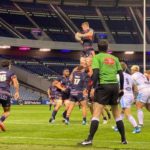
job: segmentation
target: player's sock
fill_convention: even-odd
[[[137,123],[132,115],[128,116],[128,118],[129,122],[134,126],[132,127],[137,127]]]
[[[144,117],[142,109],[138,109],[137,111],[139,112],[137,112],[138,120],[140,125],[143,125],[143,119]]]
[[[83,117],[83,121],[87,122],[86,121],[86,117]]]
[[[52,117],[54,120],[57,113],[57,111],[55,110],[53,110],[52,115]]]
[[[103,120],[107,120],[107,117],[105,116],[104,115]]]
[[[122,142],[125,141],[126,141],[125,134],[125,130],[123,121],[121,119],[121,117],[116,119],[116,123],[119,133],[120,133]]]
[[[111,119],[111,115],[108,111],[107,115],[109,119]]]
[[[66,118],[67,111],[66,109],[63,113],[63,118]]]
[[[5,121],[6,117],[2,115],[0,119],[0,123]]]
[[[92,141],[95,134],[98,128],[99,124],[99,119],[95,118],[93,118],[91,122],[90,128],[90,132],[89,135],[87,139],[87,140],[91,141],[90,140]]]

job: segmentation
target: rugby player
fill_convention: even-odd
[[[82,110],[83,119],[82,124],[85,125],[86,123],[86,117],[87,113],[86,110],[86,106],[87,104],[85,99],[84,96],[85,95],[87,94],[87,89],[86,91],[87,85],[86,79],[87,75],[88,74],[86,74],[83,66],[78,66],[78,67],[74,69],[70,77],[70,80],[72,84],[71,83],[70,99],[70,103],[67,113],[67,115],[65,123],[68,124],[69,124],[69,118],[74,107],[76,102],[79,102]]]
[[[130,74],[126,73],[127,65],[123,62],[121,62],[121,65],[124,72],[123,71],[124,79],[124,94],[120,99],[120,104],[122,109],[122,113],[121,115],[123,120],[124,116],[125,113],[125,115],[130,123],[131,123],[134,128],[133,132],[131,133],[140,133],[141,131],[141,129],[139,128],[137,123],[134,117],[132,116],[131,111],[131,106],[134,101],[134,89],[136,88],[133,82],[132,78]],[[115,128],[115,131],[117,131],[117,128]]]
[[[10,69],[11,65],[9,61],[7,60],[2,60],[4,61],[0,62],[1,67],[0,68],[0,104],[2,105],[4,113],[3,111],[3,113],[0,118],[0,128],[2,131],[6,131],[6,129],[4,123],[4,122],[6,119],[10,114],[11,100],[10,102],[11,97],[10,90],[10,85],[12,85],[14,87],[15,91],[14,96],[13,96],[15,100],[18,100],[19,98],[19,84],[17,78],[17,77]]]
[[[70,82],[69,77],[70,73],[69,68],[68,70],[67,68],[63,70],[63,75],[57,79],[57,84],[56,82],[55,87],[57,87],[61,92],[61,102],[59,102],[59,106],[54,109],[52,114],[53,114],[50,120],[50,122],[54,122],[55,118],[56,115],[58,111],[63,104],[65,105],[65,111],[63,112],[63,116],[64,120],[66,118],[66,114],[70,103],[69,96],[70,98]]]
[[[137,126],[142,127],[144,123],[143,120],[144,116],[142,108],[148,104],[150,103],[150,83],[145,75],[140,72],[140,67],[137,65],[133,65],[131,68],[132,78],[134,82],[134,83],[137,87],[137,92],[136,103],[137,113],[138,121],[139,125]]]
[[[52,113],[51,118],[49,120],[50,123],[53,123],[55,120],[56,115],[58,110],[59,110],[62,105],[62,97],[61,90],[56,87],[56,86],[58,83],[59,82],[55,79],[56,80],[52,81],[52,83],[48,90],[48,95],[50,99],[51,104],[53,101],[54,105],[54,109]]]
[[[108,42],[106,40],[102,40],[98,42],[98,44],[99,54],[93,57],[92,67],[93,69],[93,78],[92,76],[93,83],[93,87],[91,91],[91,95],[94,95],[93,114],[90,127],[89,134],[86,140],[80,143],[82,146],[91,145],[95,134],[98,128],[99,124],[99,119],[103,110],[104,105],[111,105],[111,108],[113,116],[116,122],[117,127],[121,136],[121,143],[123,144],[127,144],[125,133],[124,125],[121,117],[119,108],[118,107],[118,97],[123,95],[123,86],[124,82],[123,73],[120,63],[117,57],[107,53],[108,46]],[[119,92],[119,87],[117,79],[117,74],[119,74],[120,80],[120,90]],[[99,84],[97,88],[95,89],[98,80]]]
[[[83,31],[80,33],[81,32],[77,32],[75,35],[75,39],[81,43],[83,47],[83,49],[81,53],[80,64],[82,66],[86,67],[90,67],[92,63],[92,59],[95,54],[93,46],[94,34],[94,30],[91,28],[90,27],[88,22],[83,22],[81,26]]]

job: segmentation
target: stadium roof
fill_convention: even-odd
[[[128,7],[132,6],[133,7],[142,6],[143,0],[12,0],[10,1],[21,2],[29,2],[44,3],[48,3],[50,2],[54,4],[59,4],[70,5],[74,5],[89,6],[97,6],[102,7],[100,6],[105,7],[103,6],[110,7],[116,7],[116,6],[120,7],[124,6],[123,7],[127,6]],[[147,5],[149,8],[150,4],[150,0],[147,0]]]

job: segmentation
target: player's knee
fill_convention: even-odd
[[[122,120],[121,114],[120,116],[116,117],[115,120],[117,122],[121,120]]]
[[[93,116],[91,120],[92,121],[96,120],[97,121],[99,122],[99,117],[95,117]]]

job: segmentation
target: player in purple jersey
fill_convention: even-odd
[[[63,112],[63,116],[64,120],[66,117],[66,113],[68,109],[70,101],[69,102],[70,90],[70,86],[69,88],[70,84],[69,77],[70,74],[69,69],[67,69],[67,68],[63,70],[63,75],[57,79],[57,84],[55,84],[55,87],[60,90],[61,96],[61,104],[60,102],[58,107],[55,107],[55,108],[52,114],[53,114],[50,120],[50,122],[54,122],[55,118],[56,115],[58,111],[63,104],[65,105],[65,111]]]
[[[50,111],[52,106],[53,104],[55,108],[58,99],[61,99],[61,90],[57,89],[55,86],[55,85],[57,82],[56,78],[54,81],[53,79],[51,86],[50,85],[47,92],[48,94],[48,96],[50,100]]]
[[[58,84],[59,84],[57,80],[55,79],[52,83],[48,90],[48,95],[51,101],[53,101],[55,105],[54,104],[54,109],[52,113],[51,117],[49,121],[51,123],[53,123],[55,120],[56,115],[58,110],[59,110],[62,105],[62,97],[61,90],[56,87],[57,85]]]
[[[10,62],[6,60],[3,60],[0,64],[1,65],[0,72],[0,104],[2,105],[4,113],[3,111],[3,113],[0,118],[0,128],[2,131],[6,131],[4,124],[5,119],[10,115],[10,108],[11,104],[10,100],[11,96],[10,91],[10,85],[12,84],[15,90],[14,96],[13,96],[16,101],[19,97],[19,84],[17,78],[17,77],[10,69]]]
[[[92,75],[92,70],[91,66],[93,57],[95,54],[93,46],[94,36],[94,31],[91,27],[90,29],[90,26],[88,22],[83,22],[81,26],[82,27],[82,31],[81,32],[77,32],[75,35],[75,39],[81,43],[83,47],[83,50],[81,51],[80,64],[81,65],[85,68],[88,67],[89,70],[91,75]]]
[[[87,74],[85,72],[84,68],[82,66],[78,66],[72,73],[70,77],[70,80],[72,84],[71,86],[70,97],[70,103],[69,107],[67,111],[67,116],[65,122],[67,124],[69,124],[69,118],[74,107],[76,102],[79,102],[81,106],[82,110],[83,119],[82,124],[85,125],[86,123],[86,114],[87,116],[86,107],[86,100],[84,98],[85,93],[87,93],[86,87],[87,89],[87,84],[86,80]]]
[[[84,22],[84,24],[83,22],[81,26],[82,28],[82,32],[77,32],[75,35],[75,39],[81,43],[83,47],[83,49],[81,53],[80,64],[85,67],[89,66],[87,67],[91,66],[92,60],[92,59],[95,54],[93,46],[94,32],[94,30],[90,28],[89,24],[88,22]]]

